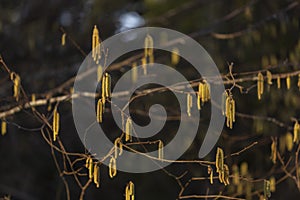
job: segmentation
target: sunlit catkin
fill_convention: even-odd
[[[174,66],[178,64],[180,60],[179,51],[179,49],[175,47],[175,48],[172,49],[171,60],[171,64]]]
[[[280,89],[281,87],[281,80],[279,75],[277,78],[277,88]]]
[[[96,164],[94,165],[93,174],[93,180],[97,188],[99,188],[100,184],[100,170],[98,164]]]
[[[92,57],[94,61],[98,64],[98,62],[101,57],[100,40],[99,35],[99,31],[96,25],[95,25],[93,29],[92,40]]]
[[[1,133],[3,137],[7,132],[7,125],[6,121],[2,120],[1,125]]]
[[[53,127],[52,125],[53,131],[53,141],[56,141],[57,136],[59,132],[59,120],[60,122],[59,117],[60,117],[58,111],[57,113],[57,108],[55,108],[53,114],[53,124],[52,122]]]
[[[300,74],[298,74],[298,80],[297,85],[300,91]]]
[[[293,132],[293,142],[298,144],[300,139],[300,126],[297,120],[296,120],[294,125]]]
[[[125,200],[133,200],[135,199],[135,195],[134,186],[133,182],[130,181],[127,185],[125,189]]]
[[[232,167],[233,177],[233,184],[236,185],[240,184],[239,173],[239,169],[237,165],[235,163]]]
[[[127,141],[131,141],[132,139],[132,122],[130,118],[127,118],[125,126],[125,139],[126,143]]]
[[[226,99],[225,106],[225,114],[227,121],[226,119],[226,124],[231,130],[233,127],[233,122],[235,122],[235,100],[234,100],[232,95],[230,92]]]
[[[132,83],[136,83],[137,81],[138,75],[137,64],[135,61],[132,65],[131,73],[131,77]]]
[[[292,151],[294,143],[293,142],[293,135],[289,132],[288,132],[285,137],[286,147],[288,151]]]
[[[229,178],[230,174],[228,165],[224,164],[224,168],[223,172],[224,170],[223,174],[224,172],[223,178],[223,182],[225,186],[230,184]]]
[[[264,198],[266,199],[271,197],[270,185],[270,181],[266,180],[264,180],[264,189],[263,187],[264,191]]]
[[[115,157],[114,155],[115,159],[116,158],[121,155],[122,155],[123,151],[123,144],[121,143],[121,139],[119,136],[114,142]],[[119,153],[118,151],[119,149]]]
[[[96,111],[97,117],[97,121],[98,123],[102,123],[103,109],[102,99],[99,99],[97,105],[97,113]]]
[[[291,85],[291,78],[289,74],[286,78],[286,84],[288,91],[290,89]]]
[[[258,99],[261,100],[261,97],[263,93],[264,89],[264,78],[261,72],[259,74],[258,72],[257,81],[257,91]]]
[[[270,183],[270,190],[271,192],[275,192],[276,190],[276,180],[274,176],[272,176],[269,181]]]
[[[223,171],[224,167],[224,153],[222,149],[218,147],[217,149],[216,158],[216,164],[215,162],[216,167],[216,171],[219,173],[221,173]]]
[[[154,55],[153,54],[153,37],[152,39],[151,35],[147,34],[147,35],[144,42],[144,55],[145,57],[150,56]]]
[[[210,178],[210,184],[213,184],[213,170],[211,166],[209,164],[208,169],[208,175],[210,175],[209,180]]]
[[[89,158],[88,163],[89,177],[89,179],[92,179],[93,177],[93,159],[91,158]]]
[[[116,159],[113,157],[111,157],[109,164],[109,174],[110,178],[112,178],[116,176],[117,172],[116,163]]]
[[[107,73],[105,73],[105,97],[109,98],[111,95],[111,78],[109,74]]]
[[[187,96],[187,115],[190,116],[191,116],[192,101],[192,97],[190,93],[188,93]]]
[[[272,142],[271,147],[271,154],[270,158],[274,164],[276,163],[277,155],[277,140],[274,139]]]
[[[241,176],[247,176],[248,172],[248,163],[244,162],[240,165],[240,170]]]
[[[103,69],[101,65],[98,65],[97,70],[97,82],[100,82],[102,77],[103,71]]]
[[[160,140],[159,139],[158,148],[158,159],[161,160],[163,159],[163,147],[164,145],[162,141]]]
[[[21,80],[19,75],[13,72],[10,75],[10,77],[13,82],[13,95],[17,102],[19,100],[20,90],[20,88]]]
[[[63,33],[61,37],[61,45],[64,46],[65,46],[66,38],[66,33]]]
[[[267,83],[268,85],[272,85],[273,84],[272,81],[272,73],[269,71],[267,71]]]

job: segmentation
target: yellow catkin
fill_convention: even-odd
[[[224,170],[223,175],[224,173],[223,178],[223,182],[225,186],[230,184],[229,178],[230,174],[228,165],[224,164],[224,168],[223,172]]]
[[[160,140],[159,139],[158,148],[158,159],[161,160],[163,159],[163,147],[164,145],[162,141]]]
[[[248,172],[248,164],[245,162],[243,162],[240,167],[241,176],[244,176],[242,177],[247,176]]]
[[[145,57],[150,56],[154,55],[153,54],[153,37],[152,39],[151,35],[147,34],[147,35],[144,42],[144,55]]]
[[[200,94],[198,89],[197,96],[197,109],[200,110],[201,110],[201,94]],[[199,85],[200,87],[200,84]]]
[[[93,29],[92,42],[92,57],[94,61],[98,64],[99,59],[101,58],[100,41],[99,35],[99,31],[96,25],[95,25]]]
[[[300,91],[300,73],[298,76],[298,80],[297,85]]]
[[[273,140],[271,146],[271,156],[270,157],[273,163],[275,164],[276,163],[277,155],[277,141],[275,140]]]
[[[286,147],[288,151],[292,151],[293,147],[293,136],[289,131],[286,135],[285,139],[286,145]]]
[[[226,102],[228,95],[227,91],[225,91],[222,95],[222,106],[221,104],[222,108],[222,114],[225,115],[226,111]]]
[[[271,192],[275,192],[276,190],[276,180],[274,176],[272,176],[269,181],[270,181],[270,190]]]
[[[125,200],[134,200],[135,196],[135,192],[134,185],[132,181],[130,181],[127,185],[125,189]]]
[[[65,46],[66,38],[66,33],[63,33],[61,39],[61,45],[64,46]]]
[[[215,170],[219,173],[223,171],[224,165],[224,153],[222,149],[218,147],[217,149],[216,160],[216,169],[218,170]]]
[[[99,99],[97,105],[97,113],[96,111],[97,117],[97,121],[98,123],[102,123],[103,117],[102,119],[103,115],[103,108],[102,101],[103,100]]]
[[[115,177],[117,173],[116,164],[116,159],[113,157],[111,157],[109,164],[109,174],[110,178],[111,178]]]
[[[138,75],[137,64],[135,61],[132,65],[131,76],[132,83],[136,83],[137,81]]]
[[[132,122],[130,118],[127,118],[125,126],[125,140],[126,142],[130,140],[131,142],[132,138]]]
[[[187,96],[187,115],[190,116],[191,116],[192,101],[192,97],[190,93],[188,93]]]
[[[7,132],[7,125],[6,121],[2,120],[1,125],[1,133],[3,137]]]
[[[88,157],[87,157],[85,165],[86,168],[89,168],[89,160],[92,158]]]
[[[286,84],[288,91],[290,89],[291,85],[291,78],[289,74],[286,78]]]
[[[293,142],[298,144],[300,139],[299,136],[300,138],[300,126],[297,120],[294,125],[293,132],[294,133],[293,136]]]
[[[101,80],[101,79],[103,72],[103,67],[100,65],[98,65],[97,70],[97,82],[100,82]]]
[[[58,111],[57,113],[57,108],[55,108],[53,114],[53,128],[52,126],[53,130],[53,140],[56,141],[57,136],[59,132],[59,120],[60,122],[59,117],[60,117]]]
[[[179,49],[175,47],[175,48],[172,49],[171,60],[171,64],[174,66],[178,64],[180,60],[179,51]]]
[[[208,169],[208,175],[210,175],[209,180],[210,178],[210,184],[213,184],[213,170],[211,166],[209,164]]]
[[[107,73],[105,73],[105,97],[108,98],[111,96],[111,78],[109,74]]]
[[[93,177],[94,179],[93,180],[97,188],[99,188],[100,184],[100,179],[99,181],[100,177],[100,172],[98,164],[95,164],[94,166],[93,173]]]
[[[235,185],[239,185],[240,183],[239,173],[239,169],[237,165],[235,163],[232,167],[233,177],[233,184]]]
[[[121,155],[122,155],[123,151],[123,146],[121,142],[121,138],[120,137],[118,138],[114,141],[115,158],[116,158]],[[118,151],[119,149],[119,153]]]
[[[279,139],[279,150],[281,154],[285,153],[286,148],[286,144],[285,135],[282,135]]]
[[[37,95],[33,94],[31,96],[31,101],[34,102],[36,101],[36,96]]]
[[[280,89],[281,87],[281,80],[279,76],[277,78],[277,88]]]
[[[267,71],[267,83],[268,85],[272,85],[273,84],[272,81],[272,73],[269,71]]]
[[[257,81],[257,91],[258,99],[261,100],[261,97],[263,93],[264,89],[264,78],[261,72],[259,74],[258,72]]]
[[[233,98],[231,92],[227,97],[225,103],[225,115],[227,119],[226,123],[227,127],[229,127],[231,130],[233,127],[233,122],[235,122],[235,109],[236,111],[235,104],[235,100]]]
[[[92,179],[93,177],[93,160],[94,159],[90,158],[88,163],[89,175],[89,179]]]
[[[143,74],[146,75],[147,75],[147,58],[145,57],[144,56],[141,60],[142,65],[143,69]]]
[[[266,180],[264,180],[264,196],[266,200],[268,198],[271,197],[270,185],[270,181]]]
[[[10,75],[10,77],[13,82],[13,95],[17,102],[19,99],[20,91],[20,87],[21,81],[20,76],[14,72],[13,71]]]

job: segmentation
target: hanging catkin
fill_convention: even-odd
[[[163,145],[164,145],[162,141],[160,140],[159,139],[158,148],[158,159],[161,160],[163,159]]]
[[[277,88],[280,89],[281,87],[281,80],[279,75],[277,78]]]
[[[130,118],[127,118],[125,126],[125,140],[126,142],[130,140],[131,142],[132,138],[132,122]]]
[[[7,132],[7,125],[6,121],[2,120],[1,125],[1,133],[3,137]]]
[[[286,135],[285,139],[286,145],[286,147],[288,151],[292,151],[294,143],[293,145],[293,136],[289,131]]]
[[[121,138],[119,136],[114,142],[114,144],[115,156],[114,156],[116,160],[118,156],[122,155],[123,151],[123,146],[121,142]],[[118,151],[119,149],[119,153]]]
[[[289,74],[286,78],[286,84],[288,91],[290,89],[291,85],[291,78]]]
[[[276,164],[277,154],[277,140],[275,139],[273,139],[271,146],[271,156],[270,157],[273,163]]]
[[[59,117],[59,113],[57,112],[57,108],[55,108],[53,114],[53,127],[52,125],[53,133],[53,140],[56,141],[57,136],[59,132],[59,119],[60,121]]]
[[[20,87],[21,81],[20,76],[14,72],[13,71],[10,75],[10,77],[13,82],[13,95],[17,102],[19,99],[20,91]]]
[[[276,180],[274,176],[272,176],[269,181],[270,183],[270,190],[271,192],[275,192],[276,190]]]
[[[179,53],[179,49],[175,47],[175,48],[172,49],[171,60],[171,64],[174,66],[178,64],[180,59]]]
[[[63,33],[61,37],[61,45],[64,46],[65,46],[66,38],[66,33]]]
[[[263,187],[264,191],[264,198],[266,199],[271,197],[270,185],[270,181],[266,180],[264,180],[264,189]]]
[[[125,200],[134,200],[135,198],[134,186],[133,182],[130,181],[127,185],[125,189]]]
[[[97,121],[98,123],[102,123],[103,110],[102,99],[99,99],[97,105],[97,114],[96,112],[97,116]]]
[[[257,78],[257,91],[258,99],[261,100],[261,97],[263,93],[264,89],[264,78],[261,72],[259,72]]]
[[[111,157],[109,164],[109,174],[110,178],[111,178],[115,177],[117,173],[116,164],[116,159],[113,157]]]
[[[211,166],[209,164],[208,169],[208,175],[210,175],[210,179],[209,177],[210,181],[210,184],[213,184],[213,170]]]
[[[268,85],[272,85],[273,84],[272,81],[272,73],[269,71],[267,71],[267,83]]]
[[[239,169],[237,165],[235,163],[232,167],[233,177],[233,184],[235,185],[239,185],[240,184],[240,180],[239,177],[240,177],[239,173]]]
[[[131,73],[131,77],[132,83],[136,83],[137,82],[138,74],[137,68],[137,64],[135,61],[132,65]]]
[[[231,130],[233,127],[233,122],[235,122],[235,100],[234,100],[232,95],[229,91],[229,95],[228,93],[225,104],[225,115],[227,120],[226,122],[227,128],[228,126]]]
[[[294,133],[293,136],[293,142],[298,144],[300,139],[300,126],[297,120],[296,120],[294,125],[293,132]]]
[[[298,80],[297,85],[300,91],[300,74],[298,74]]]
[[[100,47],[101,43],[100,45],[99,31],[96,25],[95,25],[93,29],[92,40],[92,57],[94,61],[98,64],[99,61],[101,57],[101,49]]]
[[[89,179],[92,179],[93,177],[93,159],[89,157],[88,163],[89,175]]]
[[[93,173],[93,177],[94,179],[93,180],[97,188],[99,188],[100,184],[100,172],[98,164],[96,163],[94,166]]]
[[[192,102],[192,97],[190,93],[188,93],[187,96],[187,114],[190,118],[191,114]]]
[[[101,80],[102,74],[103,74],[102,70],[102,66],[100,65],[98,65],[97,70],[97,82],[100,82]]]
[[[222,149],[218,147],[217,149],[216,158],[216,165],[215,163],[216,167],[216,171],[217,173],[221,173],[223,171],[224,167],[224,153]]]

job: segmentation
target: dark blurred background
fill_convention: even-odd
[[[269,64],[274,65],[288,63],[285,67],[275,68],[272,73],[288,72],[299,70],[300,29],[299,24],[300,10],[299,1],[285,0],[139,0],[104,0],[70,1],[50,0],[46,1],[32,0],[0,0],[0,53],[10,68],[20,74],[25,91],[29,94],[43,94],[74,76],[85,56],[67,39],[66,46],[61,46],[62,27],[69,37],[76,41],[84,52],[89,53],[91,49],[92,26],[97,25],[103,40],[121,31],[144,26],[154,26],[170,28],[192,36],[208,51],[223,74],[229,72],[227,63],[234,62],[234,73],[259,70]],[[49,145],[45,141],[37,129],[42,125],[26,112],[21,112],[8,118],[8,134],[0,138],[0,197],[10,194],[12,199],[66,199],[65,189],[54,163]],[[229,154],[241,149],[252,142],[259,141],[259,145],[239,156],[227,160],[229,166],[247,161],[252,178],[259,179],[268,178],[272,174],[279,178],[284,175],[279,169],[278,174],[269,158],[270,154],[270,136],[279,136],[286,133],[286,128],[281,128],[267,121],[244,118],[238,118],[233,131],[225,128],[218,144]],[[124,189],[127,182],[132,179],[136,186],[136,200],[162,199],[176,199],[180,189],[176,181],[161,170],[145,174],[131,174],[119,172],[114,179],[109,179],[107,167],[101,166],[101,185],[98,189],[92,184],[86,192],[85,199],[124,199]],[[296,86],[296,79],[292,79],[292,90],[271,88],[264,96],[263,100],[258,103],[255,89],[245,95],[238,90],[233,90],[239,112],[254,115],[271,116],[292,127],[291,117],[300,118],[299,90]],[[85,152],[74,127],[70,102],[60,104],[61,122],[61,138],[68,152]],[[271,199],[300,199],[300,194],[294,182],[288,179],[278,185],[276,192],[272,194]],[[177,175],[187,171],[186,180],[194,176],[207,176],[207,168],[194,164],[172,164],[166,169]],[[204,194],[208,191],[216,194],[220,191],[230,194],[230,187],[225,188],[220,184],[216,183],[211,187],[208,181],[192,183],[186,192],[192,194]],[[1,112],[14,102],[11,95],[11,84],[3,84],[9,82],[7,74],[1,69]],[[72,176],[65,176],[70,186],[71,199],[78,199],[80,191]],[[195,159],[202,141],[196,141],[181,159]],[[241,32],[232,38],[217,38],[212,32],[223,33]],[[205,159],[214,161],[214,151]],[[39,111],[47,112],[47,108],[41,107]],[[295,6],[288,7],[297,1]],[[258,199],[255,194],[252,199]],[[289,152],[284,155],[289,156]]]

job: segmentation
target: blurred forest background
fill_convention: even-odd
[[[75,76],[80,65],[91,49],[92,26],[97,25],[102,40],[122,31],[137,27],[152,26],[169,28],[189,35],[199,42],[213,58],[222,74],[228,74],[228,63],[234,62],[233,71],[236,77],[255,77],[260,70],[265,74],[267,68],[274,74],[292,73],[300,70],[300,2],[291,0],[142,0],[107,0],[69,1],[51,0],[47,1],[31,0],[0,0],[0,54],[10,69],[20,75],[23,87],[28,95],[36,94],[38,98],[46,98],[69,93],[70,85],[57,91],[53,89]],[[270,199],[300,199],[300,184],[295,163],[299,156],[299,143],[290,151],[280,152],[284,164],[278,161],[274,164],[270,158],[272,137],[279,139],[289,131],[293,131],[294,122],[291,118],[300,119],[300,92],[297,86],[298,76],[292,76],[290,89],[286,89],[285,78],[281,80],[281,88],[277,90],[276,81],[264,93],[261,101],[257,100],[256,81],[241,82],[242,92],[237,87],[232,91],[239,114],[233,129],[225,127],[217,146],[221,147],[227,156],[251,145],[254,141],[258,143],[237,156],[229,156],[226,160],[232,175],[232,165],[240,166],[243,162],[248,164],[248,176],[240,181],[245,185],[241,194],[237,192],[236,184],[225,186],[216,180],[211,186],[208,179],[192,182],[183,194],[192,195],[221,194],[231,197],[259,199],[263,191],[264,180],[273,176],[279,181]],[[7,122],[7,133],[0,138],[0,197],[11,196],[11,199],[33,200],[38,199],[67,199],[65,186],[55,165],[50,148],[41,135],[40,128],[43,124],[34,117],[28,109],[4,118]],[[161,170],[145,174],[132,174],[120,172],[114,179],[109,179],[107,167],[101,166],[101,184],[100,189],[91,184],[86,190],[84,199],[124,199],[124,188],[130,179],[135,185],[137,200],[164,199],[177,199],[181,188],[173,177]],[[85,153],[85,149],[76,133],[72,116],[71,102],[62,102],[59,107],[61,118],[60,138],[67,152]],[[0,114],[19,104],[12,97],[12,84],[5,69],[1,66],[0,75]],[[188,171],[180,180],[184,184],[193,177],[208,177],[207,168],[196,164],[172,164],[165,169],[178,176]],[[72,175],[63,175],[69,186],[71,199],[79,199],[81,191]],[[202,137],[200,132],[198,138],[181,159],[196,159]],[[49,117],[52,111],[48,111],[46,105],[36,109]],[[214,161],[216,148],[204,160]],[[67,33],[66,46],[61,46],[61,35]],[[125,71],[121,69],[112,72],[114,78],[119,76]],[[63,157],[56,152],[60,167],[63,163]],[[184,63],[179,63],[177,68],[184,72]],[[186,76],[193,80],[192,72],[186,72]],[[86,181],[87,177],[79,177],[82,182]],[[174,124],[169,124],[169,132]],[[204,122],[209,119],[203,118]]]

